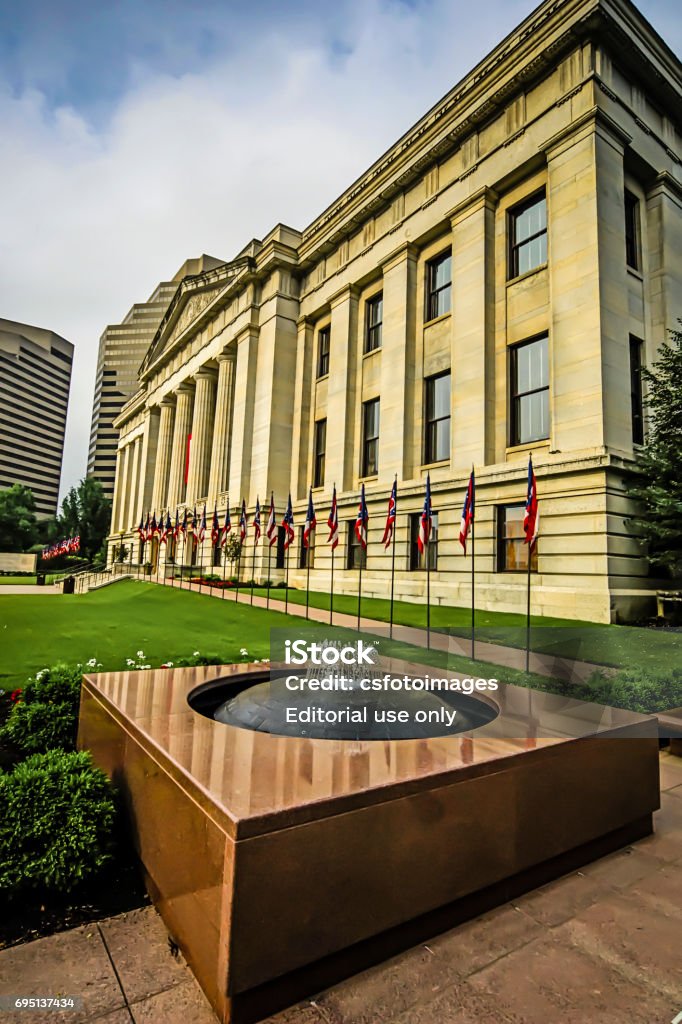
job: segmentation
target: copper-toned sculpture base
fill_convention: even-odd
[[[79,739],[124,792],[134,837],[154,901],[222,1022],[254,1021],[369,964],[651,831],[652,813],[659,805],[656,721],[508,686],[495,695],[500,717],[472,734],[421,740],[362,742],[297,739],[233,728],[193,712],[186,695],[205,680],[263,669],[233,666],[104,674],[84,677]]]

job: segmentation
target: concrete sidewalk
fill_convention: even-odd
[[[0,584],[0,596],[33,595],[41,596],[42,595],[58,595],[62,592],[55,585],[43,585],[45,586],[19,584],[15,585],[4,585]]]
[[[682,969],[680,911],[682,904],[682,760],[665,753],[661,755],[662,810],[655,815],[656,834],[410,950],[268,1019],[270,1024],[622,1024],[668,1024],[682,1009]],[[83,996],[84,1008],[79,1012],[0,1012],[1,1024],[50,1024],[61,1020],[81,1024],[215,1024],[215,1017],[184,962],[171,953],[163,923],[152,907],[0,951],[0,994]]]

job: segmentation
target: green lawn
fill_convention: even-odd
[[[126,658],[134,658],[139,650],[145,651],[145,662],[157,668],[161,663],[192,655],[195,651],[220,658],[225,664],[244,660],[239,651],[246,648],[249,660],[267,658],[270,654],[270,629],[295,624],[298,630],[305,628],[300,617],[285,616],[281,611],[258,609],[230,600],[229,592],[223,601],[207,595],[130,580],[89,594],[48,598],[41,595],[0,596],[0,688],[18,685],[29,675],[57,661],[73,664],[96,658],[106,671],[126,668]],[[469,659],[421,649],[396,642],[384,646],[384,654],[420,661],[467,675],[489,676],[521,683],[527,681],[521,673],[479,663],[475,667]],[[531,684],[544,685],[546,681],[531,676]]]
[[[285,616],[282,611],[283,591],[272,591],[273,608],[266,610],[235,602],[227,592],[224,600],[194,591],[165,588],[150,583],[128,581],[82,596],[0,595],[0,688],[7,689],[20,684],[32,673],[57,662],[84,663],[95,657],[105,670],[124,670],[127,659],[144,650],[144,662],[154,667],[198,652],[226,663],[248,660],[239,653],[245,647],[250,661],[270,656],[270,628],[293,627],[300,636],[306,628],[300,617]],[[545,626],[546,620],[536,620],[533,627],[534,646],[563,653],[578,647],[581,658],[591,660],[601,651],[624,666],[648,668],[652,686],[641,706],[631,703],[633,695],[627,691],[613,702],[645,710],[679,705],[679,679],[670,694],[658,694],[656,678],[660,670],[680,672],[680,633],[573,623]],[[402,644],[383,640],[382,654],[426,663],[456,674],[489,677],[589,699],[591,684],[579,693],[569,685],[545,677],[531,676],[499,666]],[[481,612],[477,635],[503,643],[520,642],[519,616]],[[466,610],[434,608],[434,626],[465,632]],[[424,607],[396,602],[396,621],[423,626]],[[388,615],[388,602],[369,599],[363,602],[364,613],[379,618]],[[353,597],[339,597],[334,607],[352,613],[357,607]],[[608,689],[596,690],[600,703],[612,703]],[[301,603],[306,594],[290,591],[290,602]],[[313,602],[328,605],[327,595],[310,595]]]
[[[11,585],[36,585],[36,576],[0,576],[0,586]]]
[[[666,630],[602,624],[547,617],[531,616],[531,646],[533,650],[601,665],[625,668],[636,666],[653,670],[666,670],[682,665],[682,629]],[[525,647],[525,615],[477,610],[476,615],[476,639],[514,647]],[[471,612],[469,608],[439,606],[431,607],[431,628],[459,636],[470,636]],[[426,628],[426,607],[422,604],[394,601],[394,623]],[[362,615],[386,622],[390,619],[390,600],[362,597]],[[352,615],[357,614],[357,596],[334,594],[334,610]],[[329,609],[331,596],[327,593],[310,592],[310,606]],[[289,603],[306,604],[306,591],[289,590]],[[278,608],[285,597],[284,589],[271,589],[271,605]],[[257,589],[253,592],[264,597],[267,591]]]

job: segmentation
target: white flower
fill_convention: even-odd
[[[259,664],[261,663],[259,659],[255,659],[254,662],[254,664]]]
[[[130,667],[135,665],[135,661],[132,659],[128,658],[127,660],[126,658],[126,664]]]
[[[92,658],[87,662],[87,666],[92,668],[97,666],[98,664],[96,658]]]
[[[240,654],[243,656],[247,656],[249,651],[244,648],[241,648],[240,650]]]
[[[200,651],[196,650],[198,651],[194,651],[193,654],[194,657],[200,656]]]
[[[138,658],[144,658],[144,651],[142,650],[138,650],[136,653]]]
[[[167,662],[166,665],[166,667],[170,668],[173,667],[174,662]]]
[[[263,663],[269,663],[270,661],[270,659],[268,658],[264,658],[262,659]]]

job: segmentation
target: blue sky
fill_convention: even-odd
[[[0,191],[0,316],[53,328],[77,345],[62,491],[84,473],[98,339],[106,324],[119,321],[134,301],[145,301],[157,282],[172,275],[185,258],[205,252],[229,260],[250,238],[264,235],[278,220],[302,228],[535,7],[533,2],[490,0],[477,7],[463,0],[250,0],[88,0],[0,0],[0,128],[3,187]],[[682,52],[682,21],[677,0],[641,0],[640,9],[677,53]]]

